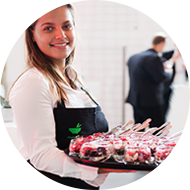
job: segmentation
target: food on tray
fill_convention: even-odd
[[[80,150],[80,157],[83,158],[87,158],[92,161],[99,161],[105,158],[108,158],[111,154],[111,144],[107,141],[91,141],[93,142],[88,142],[83,144]]]
[[[125,142],[126,141],[121,140],[123,139],[118,138],[113,141],[112,150],[112,155],[115,161],[122,163],[123,163],[124,156]]]
[[[91,161],[104,161],[112,156],[115,161],[120,163],[145,164],[160,163],[165,160],[175,146],[176,144],[174,140],[178,136],[182,134],[182,131],[178,132],[171,136],[165,136],[168,132],[171,127],[170,122],[167,122],[160,127],[158,129],[162,129],[154,135],[151,133],[155,133],[157,129],[152,130],[149,130],[143,133],[139,133],[138,131],[147,125],[150,120],[146,120],[142,125],[140,124],[132,125],[131,121],[126,124],[122,126],[118,126],[109,132],[105,133],[96,133],[92,135],[85,137],[77,137],[74,139],[72,139],[69,148],[69,155],[79,156],[82,159],[87,159]]]
[[[76,138],[71,140],[69,147],[69,151],[70,153],[68,154],[72,155],[76,155],[79,154],[81,147],[84,143],[93,141],[95,140],[103,134],[104,133],[95,133],[94,135],[90,135],[86,137],[76,137]]]
[[[124,160],[127,164],[128,162],[131,163],[137,164],[139,163],[143,163],[150,164],[151,158],[151,151],[149,147],[145,145],[144,146],[140,145],[141,146],[137,146],[133,145],[135,146],[128,146],[125,148],[124,159]]]
[[[168,138],[166,137],[159,139],[150,144],[151,151],[154,156],[155,154],[157,146],[158,147],[162,145],[171,146],[173,146],[173,148],[176,144],[174,140],[172,140],[169,136]]]

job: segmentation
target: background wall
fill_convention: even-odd
[[[101,105],[104,112],[109,122],[111,128],[123,123],[133,118],[133,112],[131,106],[128,104],[124,104],[124,100],[127,96],[128,92],[129,84],[128,72],[126,64],[128,58],[133,54],[147,49],[151,47],[151,41],[154,33],[160,31],[164,31],[161,27],[150,18],[138,11],[130,7],[117,3],[106,1],[82,1],[74,3],[76,10],[76,17],[78,36],[79,36],[74,63],[75,66],[82,76],[86,85]],[[17,77],[25,68],[24,34],[22,34],[13,48],[7,60],[4,74],[2,80],[6,93],[11,86],[13,82]],[[174,122],[179,122],[180,126],[184,127],[189,103],[185,103],[186,107],[182,107],[183,111],[183,117]],[[169,50],[174,47],[174,43],[170,37],[168,36],[167,42],[165,50]],[[184,96],[183,92],[180,96]],[[173,116],[169,118],[172,120]]]

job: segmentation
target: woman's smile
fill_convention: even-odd
[[[58,49],[66,49],[68,44],[70,43],[68,42],[64,42],[66,43],[60,43],[50,44],[50,46]]]

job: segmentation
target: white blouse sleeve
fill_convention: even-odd
[[[72,177],[79,178],[83,180],[88,181],[89,180],[92,185],[98,186],[102,184],[105,179],[106,175],[98,175],[97,172],[98,168],[91,167],[82,165],[75,162],[70,158],[62,151],[56,147],[57,145],[55,139],[55,125],[53,113],[53,99],[50,92],[49,88],[47,84],[43,79],[38,76],[32,75],[32,76],[25,78],[24,77],[17,82],[11,91],[9,101],[10,99],[10,104],[13,110],[15,122],[19,131],[27,156],[36,169],[41,170],[48,172],[53,173],[62,177]]]

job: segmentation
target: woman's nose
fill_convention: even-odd
[[[65,39],[66,37],[66,36],[65,32],[61,29],[57,29],[55,36],[55,39]]]

